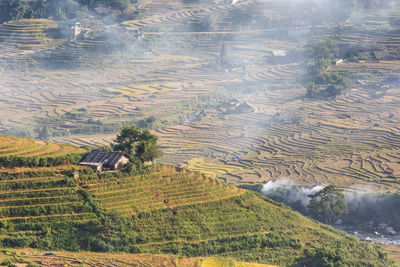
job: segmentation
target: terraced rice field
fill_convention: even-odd
[[[30,235],[35,235],[48,227],[62,227],[63,223],[70,223],[79,224],[98,219],[87,200],[81,192],[82,188],[90,192],[106,212],[116,211],[125,215],[133,215],[160,210],[165,210],[174,212],[187,206],[213,203],[243,195],[246,191],[198,173],[185,170],[177,170],[172,167],[161,166],[155,168],[151,173],[139,176],[127,176],[116,178],[100,178],[96,175],[87,176],[82,172],[84,179],[76,179],[68,178],[59,171],[49,171],[44,168],[35,169],[37,176],[27,173],[0,173],[0,221],[6,225],[14,225],[10,234],[24,233]],[[7,238],[6,234],[0,238]]]
[[[50,225],[61,225],[68,220],[75,223],[81,223],[89,221],[96,217],[91,210],[84,207],[84,201],[82,197],[76,193],[76,187],[69,185],[64,176],[57,174],[50,176],[45,176],[25,178],[17,178],[11,179],[6,175],[0,175],[1,214],[0,220],[4,223],[14,225],[14,232],[21,232],[34,234]]]
[[[27,20],[11,21],[0,25],[0,48],[1,50],[0,59],[14,57],[14,60],[26,59],[27,55],[40,51],[54,48],[61,44],[64,40],[60,39],[48,38],[48,33],[58,27],[58,24],[54,21],[42,19],[37,19],[35,20]]]
[[[237,188],[200,174],[196,172],[183,171],[177,172],[174,168],[168,167],[161,167],[149,176],[141,176],[100,180],[93,182],[89,182],[83,185],[90,191],[104,208],[108,211],[115,210],[123,214],[129,215],[136,214],[140,212],[159,209],[172,208],[189,205],[216,201],[240,195],[244,192]]]
[[[177,164],[185,160],[188,168],[213,173],[219,177],[240,183],[257,182],[287,177],[302,184],[323,183],[333,183],[345,186],[368,184],[374,186],[380,190],[398,191],[400,170],[398,162],[400,134],[398,126],[398,89],[394,87],[378,98],[374,95],[359,89],[354,89],[350,95],[339,98],[334,101],[309,101],[301,99],[301,93],[297,97],[291,92],[291,98],[286,98],[287,91],[269,93],[265,96],[257,95],[252,104],[263,113],[233,115],[225,116],[223,120],[217,120],[217,115],[210,114],[202,121],[183,126],[158,130],[166,155],[164,161]],[[287,110],[295,110],[302,119],[300,123],[281,122],[273,118],[275,113]],[[184,140],[175,137],[184,136]],[[280,103],[280,109],[276,103]]]
[[[56,133],[53,140],[77,145],[96,146],[111,143],[117,130],[109,130],[106,126],[130,123],[154,115],[162,126],[154,132],[159,136],[165,155],[161,162],[198,170],[233,183],[262,183],[271,179],[287,177],[301,184],[318,183],[336,183],[343,186],[366,184],[376,186],[378,190],[398,190],[400,168],[398,164],[399,134],[398,86],[380,87],[378,76],[398,72],[400,61],[391,61],[347,63],[331,67],[332,71],[355,74],[357,80],[350,94],[333,100],[311,101],[304,99],[305,91],[302,85],[306,75],[306,61],[302,59],[275,64],[271,52],[277,50],[293,51],[301,53],[307,38],[288,39],[274,37],[274,31],[284,31],[274,26],[259,30],[258,25],[233,23],[235,12],[252,12],[267,17],[272,25],[287,24],[286,17],[298,17],[298,7],[285,7],[281,1],[260,2],[249,0],[232,5],[226,1],[213,1],[200,7],[195,2],[159,1],[148,2],[141,7],[142,16],[139,20],[123,22],[124,25],[139,25],[144,34],[143,42],[151,44],[138,55],[123,53],[115,55],[105,48],[114,40],[90,38],[64,42],[53,49],[46,49],[29,57],[38,67],[33,71],[8,70],[0,73],[0,131],[13,130],[18,133],[24,127],[40,130],[43,125],[49,125]],[[363,44],[366,30],[370,42],[383,45],[392,51],[398,48],[398,35],[379,31],[389,19],[397,16],[398,9],[377,12],[362,12],[353,19],[362,23],[343,27],[332,36],[340,43]],[[255,111],[247,113],[230,113],[214,103],[197,108],[189,104],[181,108],[180,103],[218,92],[226,98],[248,103],[255,107]],[[209,32],[192,32],[187,24],[198,22],[209,15],[213,18],[213,24]],[[232,67],[226,70],[216,64],[223,44]],[[277,120],[276,113],[295,113],[299,118],[299,124]],[[44,59],[54,60],[66,69],[45,69],[40,63]],[[35,155],[41,146],[32,144],[26,148],[24,155]],[[79,119],[67,114],[84,107],[88,113]],[[197,120],[185,120],[187,114],[204,111],[204,116]],[[85,135],[85,126],[91,126],[91,135]],[[333,35],[323,27],[315,31]],[[32,23],[31,31],[35,32],[36,23]]]
[[[101,65],[108,56],[113,48],[114,42],[105,37],[91,37],[83,39],[78,38],[75,40],[64,43],[51,50],[44,51],[38,54],[33,57],[40,63],[51,68],[55,66],[66,68],[82,68],[97,65]]]
[[[249,5],[253,5],[257,3],[256,1],[252,0],[242,1],[235,6],[227,4],[226,1],[217,1],[209,3],[207,6],[200,8],[196,5],[191,6],[190,5],[185,5],[183,10],[174,10],[176,7],[176,3],[172,3],[169,5],[159,1],[152,1],[146,8],[149,14],[146,18],[141,20],[137,20],[125,21],[124,24],[129,25],[135,25],[143,27],[154,27],[161,26],[166,23],[170,25],[178,25],[183,22],[188,23],[198,21],[198,19],[203,17],[208,16],[214,13],[219,13],[223,11],[237,7],[241,7]],[[160,6],[163,5],[163,7],[167,11],[160,15]],[[152,11],[157,13],[152,15]]]
[[[0,156],[10,156],[29,157],[33,156],[46,157],[54,157],[63,156],[71,154],[81,154],[87,152],[87,149],[65,144],[58,144],[46,141],[30,139],[31,138],[21,138],[5,135],[0,135]]]
[[[96,38],[77,39],[72,41],[62,40],[54,48],[50,45],[54,40],[41,35],[46,49],[33,51],[23,62],[29,62],[30,70],[8,70],[0,74],[0,95],[2,99],[0,118],[0,130],[19,129],[21,124],[30,127],[40,127],[43,120],[63,136],[71,134],[70,129],[86,123],[91,120],[101,120],[105,123],[119,122],[110,116],[128,116],[137,112],[136,108],[148,107],[156,103],[168,103],[181,99],[191,98],[223,88],[233,83],[241,83],[245,74],[248,81],[255,81],[278,76],[282,72],[289,75],[296,71],[296,66],[275,67],[266,70],[257,66],[256,61],[268,55],[271,50],[282,46],[283,42],[279,44],[274,40],[264,40],[262,31],[253,32],[242,28],[240,38],[234,41],[229,37],[219,39],[219,36],[195,36],[191,32],[186,36],[151,36],[152,25],[157,22],[150,19],[153,13],[162,6],[169,12],[176,12],[177,7],[185,9],[181,15],[170,15],[162,19],[165,26],[171,28],[176,24],[185,25],[187,21],[198,20],[200,16],[197,11],[204,14],[214,14],[217,18],[217,26],[236,33],[237,25],[226,25],[224,16],[234,9],[246,8],[257,9],[257,3],[253,1],[243,1],[235,7],[222,1],[204,9],[193,3],[179,4],[173,1],[169,3],[153,1],[143,7],[147,25],[141,29],[145,32],[144,42],[154,43],[150,50],[138,56],[124,54],[112,55],[107,47],[115,45],[115,40]],[[237,68],[234,73],[224,73],[209,64],[216,61],[222,43],[226,43],[231,54],[235,56],[239,62],[245,60],[253,62],[246,73],[244,69]],[[91,113],[82,121],[61,117],[67,112],[80,107],[86,107]],[[23,26],[27,36],[36,36],[38,21],[24,21],[12,22]],[[46,65],[46,61],[63,69],[58,70]],[[6,60],[13,60],[17,57],[7,56]],[[290,47],[296,47],[294,42]],[[183,18],[176,20],[176,16]]]

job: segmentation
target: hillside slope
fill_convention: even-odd
[[[115,252],[171,254],[194,257],[219,256],[242,261],[281,265],[304,264],[323,266],[329,263],[344,264],[352,266],[391,266],[392,262],[388,258],[380,249],[359,241],[355,238],[304,217],[285,206],[276,203],[254,192],[245,191],[199,174],[166,166],[153,167],[150,172],[139,175],[133,175],[122,173],[107,173],[99,176],[88,169],[79,169],[79,178],[73,178],[73,172],[64,169],[51,171],[47,168],[32,168],[30,172],[15,173],[9,172],[0,173],[0,207],[1,245],[5,247],[31,247],[49,250],[88,250],[102,252]]]
[[[204,258],[198,257],[193,258],[187,257],[182,257],[170,255],[133,254],[111,253],[77,252],[56,251],[49,254],[44,251],[29,249],[9,249],[0,251],[0,260],[3,264],[13,262],[17,263],[36,264],[51,266],[111,266],[117,265],[122,267],[127,266],[150,267],[200,267],[213,267],[217,266],[222,267],[276,267],[272,265],[268,265],[235,261],[231,259],[208,257]]]

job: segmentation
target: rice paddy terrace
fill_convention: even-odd
[[[66,249],[70,250],[95,248],[97,243],[96,238],[105,238],[101,233],[103,228],[96,228],[104,219],[105,214],[123,214],[129,221],[129,235],[132,239],[124,250],[136,253],[177,254],[189,256],[208,256],[213,255],[242,261],[284,265],[303,260],[305,248],[313,255],[324,247],[339,247],[350,262],[376,263],[392,266],[388,259],[377,261],[380,250],[347,235],[330,227],[324,226],[304,217],[288,208],[277,204],[253,192],[246,191],[194,172],[163,166],[153,167],[150,173],[135,176],[123,175],[105,175],[99,176],[84,168],[79,171],[79,178],[72,178],[67,172],[54,170],[45,172],[43,168],[33,168],[30,172],[19,173],[9,172],[0,174],[0,212],[1,232],[0,241],[3,247],[34,247],[50,249]],[[85,254],[85,262],[91,263],[105,260],[101,254],[93,255]],[[206,267],[208,263],[225,262],[221,259],[206,258],[201,261]],[[136,262],[142,256],[138,255],[131,258],[117,258],[121,261]],[[68,260],[72,257],[81,258],[78,256],[66,255],[61,259],[56,255],[53,260]],[[29,260],[37,259],[48,260],[45,255],[31,256]],[[83,229],[81,233],[68,232],[71,227]],[[68,242],[64,243],[60,241],[68,234]]]
[[[106,125],[131,120],[132,116],[136,116],[138,108],[151,106],[155,103],[167,103],[176,102],[176,99],[188,99],[219,90],[236,82],[242,82],[244,76],[249,80],[259,80],[268,77],[278,77],[281,68],[288,75],[297,71],[296,64],[284,66],[271,66],[265,69],[258,65],[260,60],[264,62],[269,60],[268,52],[282,46],[283,42],[263,40],[261,31],[247,34],[245,29],[239,41],[217,40],[212,36],[196,36],[195,32],[191,35],[178,37],[174,35],[162,36],[154,36],[144,28],[144,42],[155,42],[152,50],[122,62],[119,60],[105,59],[104,45],[110,40],[87,39],[66,42],[56,48],[36,53],[28,59],[40,67],[42,62],[51,62],[59,66],[65,66],[66,70],[57,70],[49,68],[32,71],[9,70],[2,73],[1,85],[2,107],[0,129],[5,130],[13,129],[15,134],[21,124],[29,128],[36,128],[45,123],[49,125],[62,136],[69,135],[77,135],[78,130],[73,130],[73,125],[77,128],[99,120]],[[235,54],[238,61],[249,60],[248,72],[243,68],[237,68],[234,73],[226,73],[221,70],[217,72],[213,65],[223,43],[229,43],[230,53]],[[63,116],[74,109],[78,109],[83,107],[89,110],[89,114],[81,121]],[[226,8],[216,9],[214,13],[219,14],[232,9],[232,5],[227,5]],[[242,2],[241,5],[256,8],[256,2]],[[70,67],[86,67],[84,71],[80,69],[76,70]],[[196,45],[188,46],[192,38]],[[193,4],[189,4],[185,8],[193,8]],[[152,12],[149,6],[146,12]],[[293,42],[289,47],[296,47]],[[155,112],[163,113],[164,109]],[[120,55],[117,57],[125,57],[128,55]],[[180,24],[186,24],[183,19]],[[91,66],[97,69],[87,68]]]
[[[174,208],[211,202],[216,202],[242,195],[244,191],[200,174],[187,171],[177,171],[173,168],[167,167],[158,167],[151,174],[140,176],[98,179],[97,175],[87,176],[84,170],[82,176],[84,180],[72,180],[64,175],[62,170],[54,170],[50,171],[45,168],[35,168],[28,170],[34,174],[28,172],[20,173],[14,173],[11,169],[0,174],[1,198],[1,220],[4,225],[13,225],[13,233],[8,233],[12,235],[22,233],[34,236],[44,229],[48,225],[59,224],[71,222],[76,223],[84,223],[96,219],[96,216],[81,193],[82,188],[90,192],[107,212],[116,211],[126,215],[132,215],[159,209],[165,209],[170,210]]]
[[[252,104],[260,111],[268,102],[268,109],[255,113],[235,115],[225,115],[224,120],[217,120],[218,115],[210,114],[200,122],[194,122],[188,125],[167,128],[159,131],[167,155],[164,160],[177,164],[188,158],[185,166],[191,169],[204,171],[236,182],[261,182],[265,179],[274,179],[285,176],[302,184],[322,183],[333,183],[345,186],[360,184],[374,185],[380,190],[398,190],[399,180],[398,151],[399,147],[398,110],[397,106],[398,96],[398,87],[393,87],[378,97],[373,93],[354,88],[351,95],[339,98],[334,101],[312,101],[301,99],[305,92],[300,90],[297,97],[293,94],[296,90],[290,90],[291,99],[287,98],[288,90],[269,92],[265,95],[256,95]],[[297,109],[298,123],[293,123],[277,119],[275,114],[279,112],[283,114],[292,112]],[[186,137],[185,140],[174,139],[176,135]],[[228,133],[221,137],[220,132]],[[279,108],[275,103],[281,103]]]
[[[235,5],[222,1],[212,1],[200,7],[195,2],[161,1],[150,1],[141,7],[141,19],[125,21],[122,25],[138,25],[144,34],[142,42],[149,44],[144,50],[139,41],[136,53],[112,53],[105,48],[114,40],[97,38],[78,38],[30,55],[24,55],[37,66],[33,71],[8,69],[0,73],[0,130],[15,134],[26,134],[47,125],[54,131],[53,140],[78,145],[96,146],[111,143],[121,124],[134,123],[153,115],[158,118],[156,130],[165,153],[162,162],[201,171],[232,183],[260,183],[281,177],[287,177],[301,184],[319,183],[334,183],[343,186],[370,184],[381,190],[398,191],[399,167],[398,84],[387,84],[380,78],[398,72],[399,61],[392,61],[347,63],[331,67],[332,71],[355,74],[356,81],[349,95],[332,100],[304,100],[306,91],[302,86],[306,71],[304,58],[287,62],[274,62],[271,51],[284,50],[301,54],[306,38],[276,38],[276,31],[284,31],[279,25],[288,23],[287,18],[299,13],[297,7],[286,8],[282,1],[241,1]],[[333,34],[323,27],[314,31],[332,36],[340,43],[363,44],[367,32],[368,42],[383,45],[393,52],[399,47],[397,33],[382,30],[398,13],[397,9],[376,12],[361,12],[353,17],[353,25],[343,26]],[[239,24],[232,19],[241,11],[267,17],[273,26],[263,28],[248,21]],[[251,112],[237,112],[221,106],[233,99],[249,104],[255,109]],[[208,17],[212,22],[209,31],[194,31],[186,26]],[[227,70],[217,64],[223,44],[226,49],[226,53],[232,67]],[[53,69],[41,64],[48,61],[57,62],[57,68]],[[197,112],[202,114],[199,118],[186,119]],[[296,123],[285,119],[295,113]],[[214,100],[198,100],[205,96]]]
[[[35,20],[27,20],[11,21],[0,25],[0,48],[1,50],[0,59],[14,60],[27,59],[27,56],[36,52],[43,50],[54,48],[61,44],[64,40],[47,37],[49,34],[57,28],[57,24],[54,21],[42,19],[37,19]]]
[[[65,144],[58,144],[40,140],[36,140],[28,138],[22,138],[5,135],[0,135],[0,157],[8,156],[29,157],[37,156],[40,157],[56,157],[63,156],[71,154],[81,154],[87,152],[87,149]]]
[[[102,206],[109,211],[115,210],[122,214],[129,215],[137,214],[139,212],[176,207],[184,206],[221,200],[238,196],[244,193],[243,191],[214,179],[207,177],[196,172],[184,171],[177,172],[174,168],[164,167],[156,170],[150,176],[138,177],[131,177],[120,180],[120,178],[89,181],[82,186],[86,188],[93,194]]]

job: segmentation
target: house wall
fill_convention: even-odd
[[[59,30],[62,35],[66,37],[74,37],[80,34],[81,32],[81,27],[76,25],[59,25]]]
[[[129,158],[128,158],[124,156],[125,157],[121,157],[121,159],[117,162],[115,166],[114,165],[115,170],[118,170],[123,169],[121,168],[129,162]]]
[[[82,32],[82,30],[80,26],[75,26],[74,29],[74,37],[78,35]]]

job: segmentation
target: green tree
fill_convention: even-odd
[[[155,123],[156,119],[157,118],[153,115],[151,115],[151,116],[145,119],[139,120],[137,124],[138,127],[141,128],[152,128],[154,123]]]
[[[221,67],[225,67],[227,64],[227,55],[225,45],[225,43],[223,43],[221,47],[218,59],[217,58],[218,63]]]
[[[353,84],[351,80],[343,77],[343,78],[325,89],[324,92],[327,96],[332,97],[333,97],[349,92],[352,85]]]
[[[116,145],[113,146],[113,149],[118,151],[122,151],[128,154],[129,155],[133,155],[134,149],[135,151],[135,147],[141,140],[142,142],[142,131],[136,127],[134,126],[124,126],[121,130],[120,134],[115,138]]]
[[[314,45],[312,45],[309,51],[313,58],[314,59],[313,72],[317,74],[321,74],[325,69],[331,65],[335,58],[335,55],[338,50],[337,46],[333,40],[328,38],[327,39],[321,40]]]
[[[119,11],[123,12],[127,10],[131,7],[131,1],[129,0],[109,0],[107,1],[111,8],[121,10]]]
[[[148,130],[144,129],[140,129],[134,126],[125,126],[121,129],[120,133],[115,140],[116,144],[113,146],[113,150],[122,151],[130,155],[134,155],[143,162],[148,161],[152,161],[156,158],[162,156],[162,153],[159,147],[158,142],[158,137],[152,134]]]
[[[48,13],[49,3],[45,0],[39,0],[35,1],[32,1],[29,3],[31,7],[31,12],[29,15],[30,18],[46,18],[48,17]]]
[[[51,140],[52,136],[53,138],[53,133],[52,129],[48,126],[46,126],[42,128],[39,132],[38,139],[45,140]]]
[[[342,190],[333,185],[330,185],[314,194],[307,196],[311,198],[308,207],[309,208],[321,216],[327,224],[331,224],[334,217],[340,214],[347,214],[348,212],[347,206],[344,201],[345,197]]]
[[[29,13],[31,9],[30,5],[24,0],[0,0],[0,22],[5,22],[5,21],[21,19],[25,17],[27,13]]]
[[[53,15],[55,19],[60,20],[69,19],[75,17],[77,12],[83,8],[76,1],[72,0],[65,0],[61,1],[57,0],[49,0],[48,9],[49,15]]]
[[[320,91],[319,89],[314,82],[308,82],[306,86],[307,92],[306,96],[312,98],[313,98],[319,95]]]
[[[325,90],[321,91],[320,94],[328,97],[332,97],[348,92],[353,84],[351,80],[343,75],[335,72],[326,72],[318,76],[318,81],[323,84],[328,85]]]
[[[147,141],[142,141],[136,148],[136,156],[143,162],[153,161],[157,158],[163,156],[163,152],[160,149],[157,140],[149,140]]]

